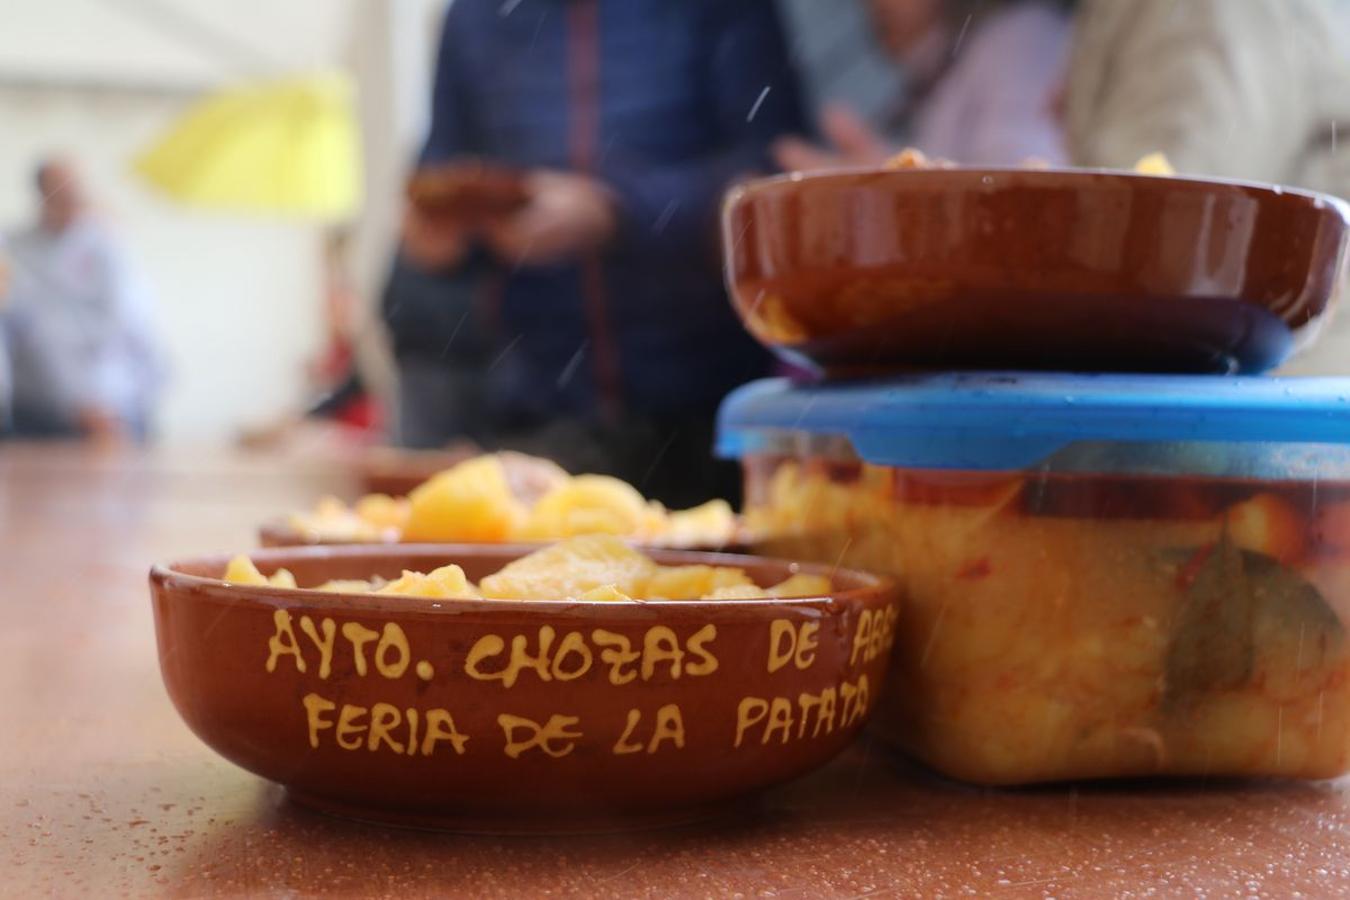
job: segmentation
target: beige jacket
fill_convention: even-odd
[[[1065,96],[1066,131],[1072,160],[1083,166],[1129,167],[1148,152],[1163,151],[1179,172],[1265,181],[1320,190],[1350,198],[1350,39],[1340,0],[1082,0]],[[1350,374],[1350,309],[1346,309],[1322,342],[1293,365],[1292,372]]]
[[[1298,185],[1350,196],[1350,41],[1333,0],[1083,0],[1066,91],[1066,124],[1071,153],[1079,165],[1129,167],[1147,152],[1163,151],[1179,171]]]

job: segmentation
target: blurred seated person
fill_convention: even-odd
[[[357,365],[356,338],[359,299],[348,265],[350,234],[344,229],[335,229],[326,235],[323,246],[323,317],[327,332],[322,350],[308,365],[308,377],[319,393],[306,412],[309,416],[328,419],[359,431],[375,432],[381,428],[381,410],[367,387]]]
[[[741,328],[724,294],[718,254],[717,214],[722,191],[737,178],[766,170],[770,142],[803,127],[798,90],[772,0],[518,0],[455,0],[445,20],[423,167],[479,161],[520,174],[524,200],[518,209],[458,219],[409,206],[403,243],[408,259],[426,271],[476,271],[488,345],[481,386],[485,443],[549,455],[570,469],[614,473],[670,504],[684,504],[736,489],[736,469],[711,460],[712,422],[718,403],[731,388],[768,370],[768,356]],[[442,357],[452,361],[458,352],[452,335],[442,335]]]
[[[1054,0],[866,0],[880,45],[904,68],[909,87],[896,112],[902,144],[917,148],[928,156],[966,165],[1017,165],[1032,159],[1055,165],[1066,162],[1062,125],[1056,106],[1067,61],[1072,30],[1069,3]],[[888,139],[848,107],[834,104],[822,110],[820,126],[827,145],[818,147],[798,137],[778,142],[776,157],[784,168],[799,170],[879,165],[900,148],[896,141]]]
[[[160,352],[153,336],[146,293],[133,272],[124,250],[89,210],[83,180],[71,160],[51,157],[39,164],[34,175],[41,212],[34,226],[11,235],[7,248],[12,270],[8,306],[4,319],[12,366],[12,434],[22,438],[86,438],[98,441],[142,441],[149,435],[163,376]]]
[[[1350,143],[1338,141],[1337,126],[1350,129],[1350,35],[1337,15],[1337,0],[1137,0],[1124,4],[1109,0],[1082,0],[1065,96],[1066,126],[1073,159],[1077,165],[1128,168],[1147,153],[1163,153],[1178,172],[1264,181],[1350,195]]]
[[[383,429],[383,414],[358,365],[356,347],[359,298],[349,270],[349,231],[338,227],[325,235],[322,248],[322,317],[325,328],[324,341],[318,354],[307,363],[306,370],[309,392],[302,405],[267,421],[247,426],[238,435],[238,444],[251,449],[290,450],[303,454],[375,443]]]

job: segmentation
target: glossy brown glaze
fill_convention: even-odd
[[[793,361],[813,363],[836,375],[857,375],[918,368],[1031,368],[1102,371],[1257,372],[1272,368],[1314,337],[1320,322],[1343,290],[1350,207],[1334,198],[1255,185],[1115,173],[1018,170],[879,170],[782,177],[752,182],[730,192],[723,210],[727,276],[736,307],[753,334]]]
[[[688,828],[595,836],[501,839],[386,828],[318,814],[289,801],[286,791],[221,759],[185,728],[162,687],[144,578],[146,561],[244,547],[268,512],[309,503],[317,493],[351,490],[338,467],[293,459],[223,457],[199,452],[112,455],[3,444],[0,449],[0,605],[6,625],[0,629],[0,863],[6,867],[1,895],[19,897],[588,897],[793,897],[923,896],[1094,897],[1134,894],[1332,896],[1350,889],[1350,796],[1345,783],[1184,782],[1064,787],[1031,791],[976,791],[936,779],[901,763],[866,735],[821,771],[771,792],[736,816]]]
[[[228,585],[219,581],[224,559],[157,567],[151,576],[164,682],[186,722],[203,740],[231,761],[289,787],[297,799],[322,809],[375,820],[493,832],[589,830],[688,821],[730,800],[806,773],[835,755],[861,730],[885,669],[896,615],[894,593],[874,577],[821,567],[802,570],[831,574],[839,594],[819,599],[602,603],[569,601],[435,601],[423,598],[330,594]],[[304,585],[342,578],[396,577],[405,569],[425,572],[454,560],[476,581],[525,552],[517,547],[427,546],[274,549],[253,557],[265,573],[284,566]],[[762,584],[777,583],[797,569],[791,563],[707,554],[657,552],[663,564],[737,564]]]
[[[1335,478],[1280,481],[1147,475],[1102,477],[1086,473],[949,473],[816,458],[751,457],[746,462],[746,520],[760,535],[757,552],[839,564],[894,576],[905,599],[889,679],[873,730],[940,772],[967,782],[1002,786],[1087,779],[1164,776],[1334,778],[1350,773],[1350,486]]]
[[[413,174],[407,186],[407,198],[427,215],[463,223],[475,223],[515,213],[529,201],[529,195],[524,174],[518,170],[481,160],[448,163],[426,167]]]
[[[402,497],[439,472],[449,468],[473,456],[474,450],[412,451],[389,447],[381,447],[370,450],[358,461],[357,470],[364,492]]]

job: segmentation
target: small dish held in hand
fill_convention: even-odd
[[[469,222],[510,215],[526,205],[529,195],[524,174],[519,171],[481,160],[472,160],[440,164],[422,168],[411,177],[407,186],[407,198],[416,207],[431,216]]]
[[[1254,373],[1274,368],[1312,339],[1344,288],[1350,206],[1332,197],[1264,185],[1101,171],[930,169],[879,169],[786,176],[753,181],[730,191],[723,212],[728,285],[738,311],[753,335],[788,359],[843,376],[942,368]]]
[[[557,600],[459,599],[368,592],[370,584],[326,584],[327,592],[225,582],[226,559],[201,559],[155,567],[151,581],[161,667],[170,696],[188,725],[212,748],[248,770],[285,785],[297,801],[333,813],[389,823],[485,832],[568,832],[675,823],[702,817],[743,796],[801,775],[828,761],[863,728],[885,672],[898,613],[890,584],[866,574],[749,557],[671,552],[652,553],[655,563],[696,569],[659,569],[611,539],[591,539],[577,578],[559,586]],[[524,551],[499,545],[300,547],[254,553],[250,561],[276,582],[309,585],[377,578],[406,587],[418,581],[403,571],[429,572],[454,561],[486,593],[509,594],[513,583],[544,591],[528,566],[500,571]],[[714,600],[561,599],[566,593],[617,598],[616,590],[581,591],[588,579],[707,578],[716,581],[736,570],[759,585],[779,585],[795,575],[826,577],[832,589],[822,596],[764,597],[762,591],[713,587]],[[537,564],[555,577],[560,561],[549,556]]]

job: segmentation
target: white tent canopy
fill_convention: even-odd
[[[252,75],[264,77],[298,69],[332,68],[342,65],[349,56],[355,7],[363,0],[79,0],[0,0],[0,82],[58,86],[200,90]]]

